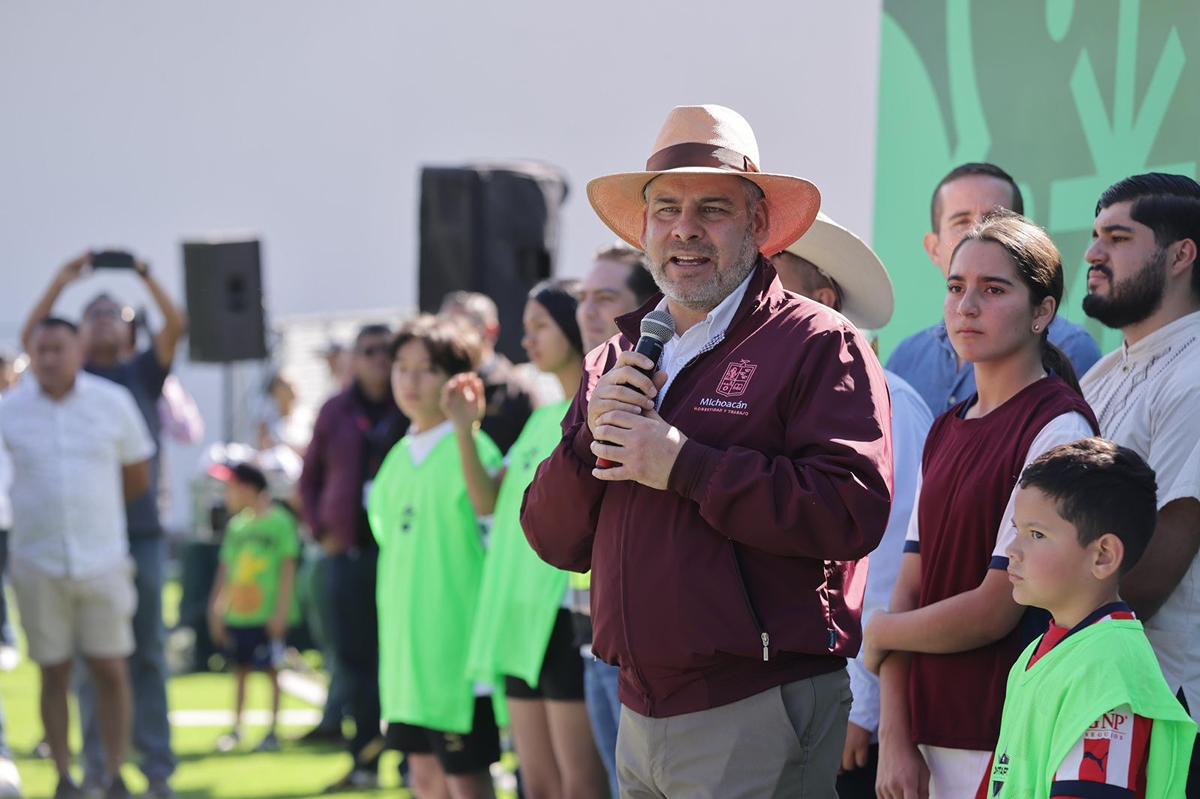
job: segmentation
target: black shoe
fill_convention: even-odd
[[[343,744],[345,740],[341,730],[336,728],[326,728],[317,726],[294,741],[301,745],[312,745]]]
[[[54,799],[84,799],[85,795],[81,787],[69,778],[60,778],[54,795]]]
[[[125,784],[122,778],[118,773],[109,784],[104,795],[105,799],[132,799],[132,795]]]

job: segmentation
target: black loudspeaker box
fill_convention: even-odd
[[[189,352],[191,361],[225,363],[243,360],[259,360],[267,357],[261,269],[261,249],[259,240],[183,243],[187,305],[190,324]]]
[[[480,292],[492,298],[498,306],[501,329],[497,350],[516,363],[527,359],[520,344],[522,336],[522,317],[527,293],[537,282],[552,276],[560,228],[560,210],[567,193],[567,180],[556,168],[534,163],[494,165],[481,164],[458,167],[426,167],[421,172],[419,302],[422,311],[437,312],[446,293],[462,290]]]

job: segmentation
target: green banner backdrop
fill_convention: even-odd
[[[1063,253],[1067,289],[1062,311],[1075,321],[1085,320],[1079,305],[1086,290],[1084,262],[1096,200],[1108,185],[1126,176],[1151,170],[1196,175],[1200,152],[1200,4],[1194,0],[1018,0],[1014,2],[971,2],[967,0],[884,0],[878,130],[874,245],[893,275],[898,303],[895,317],[879,339],[884,357],[905,336],[940,320],[944,282],[921,248],[922,237],[930,229],[929,202],[933,186],[950,168],[967,161],[992,161],[1013,174],[1023,189],[1027,215],[1047,228]],[[1086,320],[1105,353],[1119,345],[1120,336]]]

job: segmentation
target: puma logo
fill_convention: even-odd
[[[1086,761],[1090,759],[1095,762],[1097,766],[1102,772],[1106,767],[1105,762],[1106,756],[1102,757],[1093,752],[1088,751],[1084,751],[1082,760]]]

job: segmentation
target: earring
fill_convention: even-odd
[[[1033,331],[1035,334],[1040,332],[1040,326],[1038,325],[1034,325],[1033,327]]]

